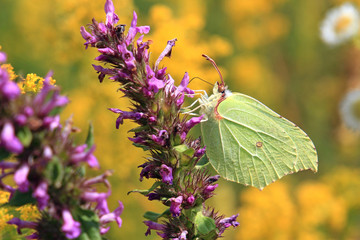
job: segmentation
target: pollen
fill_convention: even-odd
[[[351,23],[353,19],[349,16],[347,15],[343,15],[345,16],[341,16],[335,24],[334,28],[336,33],[340,33],[344,31],[348,28]]]

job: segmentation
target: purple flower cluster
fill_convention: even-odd
[[[108,208],[107,199],[111,193],[110,184],[106,178],[112,173],[108,171],[101,175],[93,178],[85,178],[85,163],[92,168],[99,168],[99,164],[94,154],[95,146],[90,142],[77,146],[72,139],[72,134],[75,130],[70,119],[63,125],[60,124],[60,118],[57,112],[68,103],[68,99],[61,95],[58,88],[49,84],[50,74],[45,78],[44,86],[38,94],[21,94],[16,82],[10,80],[9,75],[5,68],[1,68],[0,62],[0,167],[0,188],[10,193],[9,204],[15,206],[35,202],[42,216],[37,222],[29,222],[14,218],[7,223],[17,225],[19,234],[22,228],[36,229],[35,233],[27,238],[32,239],[49,239],[52,233],[58,233],[57,239],[73,239],[85,234],[92,238],[81,226],[86,222],[83,218],[85,212],[87,217],[92,216],[93,224],[98,225],[98,234],[105,234],[109,229],[108,222],[116,221],[121,226],[121,214],[124,206],[119,201],[119,207],[112,212]],[[12,176],[16,186],[11,186],[5,183],[4,178]],[[106,193],[97,192],[97,184],[103,184],[107,189]],[[0,51],[0,61],[5,63],[6,55]],[[28,198],[27,202],[21,201]]]
[[[132,108],[128,111],[115,108],[108,109],[118,115],[115,125],[118,129],[125,119],[132,120],[140,126],[130,131],[135,133],[130,139],[135,145],[149,151],[150,156],[147,161],[138,167],[142,168],[139,179],[152,178],[157,181],[152,188],[147,191],[140,191],[151,200],[160,200],[164,205],[169,206],[169,215],[162,215],[168,222],[163,224],[157,223],[158,219],[151,219],[144,222],[149,228],[145,235],[149,235],[151,229],[158,230],[164,239],[191,239],[196,235],[197,226],[189,215],[195,209],[203,215],[218,223],[215,228],[199,237],[203,239],[214,239],[221,236],[224,224],[218,222],[225,217],[215,217],[209,213],[213,211],[203,207],[204,202],[214,194],[219,176],[210,176],[206,170],[198,170],[196,166],[205,153],[205,147],[202,147],[200,139],[192,139],[187,135],[191,129],[202,121],[203,116],[189,118],[189,116],[180,112],[186,96],[192,97],[194,93],[188,86],[189,82],[189,74],[185,73],[180,85],[176,87],[174,79],[166,72],[166,67],[160,68],[160,63],[164,57],[170,57],[172,49],[175,45],[176,39],[168,41],[167,45],[156,61],[154,65],[150,64],[149,48],[152,41],[144,41],[144,35],[150,31],[150,26],[137,26],[137,16],[135,12],[129,30],[125,34],[125,24],[116,25],[119,19],[114,10],[114,6],[111,0],[107,0],[105,5],[106,23],[99,22],[93,19],[92,24],[88,25],[88,31],[82,26],[80,30],[81,34],[85,40],[85,45],[97,48],[100,55],[94,59],[104,64],[102,65],[92,65],[98,73],[98,77],[101,83],[107,76],[110,80],[120,83],[120,90],[132,103]],[[136,39],[137,34],[141,35]]]

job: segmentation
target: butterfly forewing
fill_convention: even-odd
[[[209,117],[208,121],[202,123],[201,125],[204,142],[207,147],[207,154],[210,162],[220,175],[226,179],[247,185],[251,185],[261,189],[276,180],[294,171],[310,168],[313,162],[313,157],[306,152],[312,150],[312,156],[314,151],[312,142],[302,130],[289,121],[281,117],[277,114],[258,101],[252,98],[242,94],[235,93],[230,96],[220,103],[218,107],[219,119],[213,117]]]

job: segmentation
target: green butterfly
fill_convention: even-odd
[[[232,93],[226,88],[220,72],[212,59],[203,54],[215,66],[221,77],[221,83],[216,83],[213,90],[213,94],[209,97],[205,94],[199,100],[201,109],[200,113],[205,115],[204,121],[201,122],[201,130],[204,143],[207,148],[206,154],[213,168],[225,179],[246,185],[250,185],[260,189],[288,174],[309,169],[316,172],[318,168],[317,152],[313,143],[306,133],[293,123],[279,115],[257,100],[244,94],[236,93]]]

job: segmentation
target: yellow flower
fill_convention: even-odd
[[[29,92],[37,92],[41,90],[43,86],[44,79],[41,77],[40,77],[33,73],[29,73],[31,74],[27,74],[26,78],[21,80],[18,84],[19,88],[20,88],[22,93]],[[50,78],[50,81],[49,81],[51,85],[54,85],[56,81],[52,78]]]
[[[18,77],[17,76],[15,73],[11,64],[2,64],[1,67],[1,69],[5,70],[5,72],[6,70],[8,74],[10,79],[11,80],[13,81],[14,80]]]

